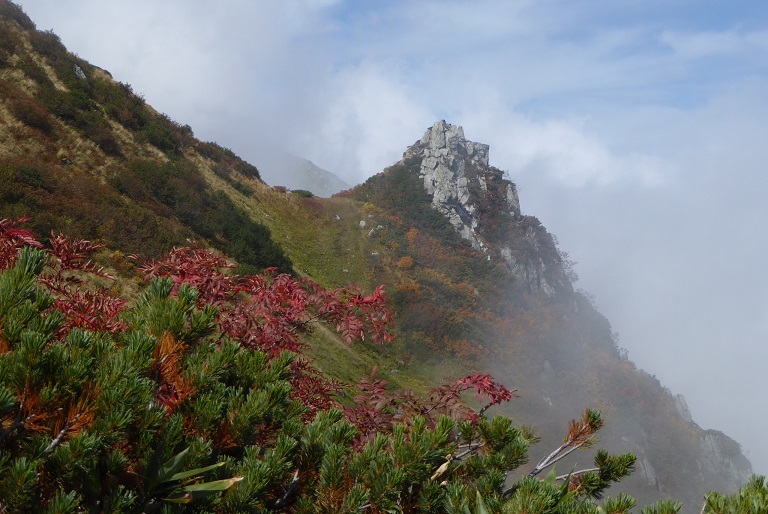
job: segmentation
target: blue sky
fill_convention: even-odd
[[[94,0],[20,0],[21,5],[41,29],[54,29],[69,49],[142,92],[150,104],[180,122],[190,124],[198,137],[219,142],[256,164],[277,147],[307,158],[350,182],[359,182],[398,160],[405,149],[439,118],[463,126],[468,139],[491,144],[490,163],[507,171],[519,187],[523,212],[538,216],[576,261],[580,287],[593,293],[633,359],[673,391],[686,395],[695,420],[706,428],[722,429],[742,443],[757,471],[768,474],[768,445],[764,444],[766,378],[763,364],[768,361],[768,275],[765,271],[768,163],[768,1],[481,0],[461,1],[222,0],[136,0],[129,2]]]

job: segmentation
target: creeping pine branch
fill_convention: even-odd
[[[586,409],[582,416],[577,420],[571,420],[568,433],[564,443],[540,461],[527,476],[533,477],[537,475],[547,468],[566,457],[579,448],[586,447],[593,443],[596,432],[603,426],[603,422],[598,411]],[[574,476],[596,470],[592,469],[588,469],[562,476],[557,477],[558,480],[564,480]],[[504,491],[502,495],[507,496],[516,490],[517,485],[514,485]]]
[[[563,475],[556,476],[556,480],[560,481],[576,477],[583,474],[597,472],[601,470],[598,466],[593,468],[589,468],[576,471]]]
[[[460,450],[463,449],[463,452],[451,456],[451,460],[463,460],[467,456],[476,452],[480,449],[486,446],[486,442],[479,442],[472,444],[465,445],[461,445],[457,448]]]
[[[431,482],[437,480],[447,473],[451,463],[455,461],[460,461],[471,455],[486,446],[486,442],[481,442],[473,443],[471,439],[466,443],[458,445],[456,451],[447,456],[446,462],[441,465],[430,478]],[[511,391],[504,389],[502,397],[493,397],[491,402],[482,407],[475,416],[475,420],[481,417],[490,407],[510,398],[515,397],[517,389]],[[427,411],[428,412],[432,410],[436,407],[434,406]]]
[[[569,431],[565,441],[561,446],[552,452],[538,463],[534,469],[529,474],[532,478],[548,467],[554,464],[567,456],[574,451],[586,445],[588,446],[592,443],[596,433],[603,425],[603,421],[600,417],[599,412],[586,409],[581,418],[570,422]]]
[[[80,418],[81,414],[77,414],[70,422],[66,423],[49,445],[47,446],[43,452],[44,454],[48,454],[52,452],[57,447],[60,445],[67,433],[76,422]]]
[[[566,442],[548,455],[547,457],[541,460],[529,474],[531,477],[535,476],[548,467],[554,464],[582,446],[582,444],[571,446],[569,442]]]
[[[297,469],[294,474],[291,481],[286,488],[285,493],[272,504],[272,508],[279,509],[287,506],[291,504],[296,500],[295,495],[299,482],[299,470]]]
[[[430,478],[431,481],[435,481],[440,479],[447,473],[452,462],[461,461],[468,456],[474,454],[480,449],[486,446],[486,443],[481,443],[459,445],[457,449],[460,453],[455,452],[447,456],[447,460],[441,465],[437,469]]]

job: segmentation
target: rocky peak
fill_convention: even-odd
[[[552,238],[535,218],[522,215],[516,186],[498,169],[489,165],[489,145],[466,140],[462,127],[441,120],[426,130],[423,136],[403,154],[404,159],[421,158],[419,173],[426,191],[432,198],[432,206],[445,215],[457,231],[477,249],[485,253],[489,259],[498,258],[506,261],[514,275],[524,283],[531,292],[541,292],[548,296],[554,296],[558,287],[571,287],[560,267],[560,259]]]
[[[445,156],[451,164],[458,163],[467,158],[472,164],[480,166],[489,166],[488,157],[489,145],[469,141],[465,138],[463,128],[459,126],[453,125],[441,120],[428,129],[420,140],[421,144],[425,146],[428,154],[436,160]]]
[[[472,190],[488,191],[488,179],[502,179],[502,172],[488,165],[489,145],[470,141],[465,138],[463,128],[441,120],[428,129],[420,140],[405,152],[404,158],[417,156],[422,158],[420,173],[426,192],[432,196],[432,203],[435,208],[447,216],[454,227],[477,249],[486,251],[486,247],[478,231],[478,219],[475,215],[478,202]],[[514,217],[520,217],[520,207],[515,185],[508,181],[504,181],[506,208]]]

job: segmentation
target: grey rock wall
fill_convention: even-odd
[[[489,165],[489,145],[466,140],[462,127],[450,124],[441,120],[425,131],[424,136],[405,152],[404,159],[415,157],[422,158],[419,173],[426,191],[432,198],[432,206],[445,215],[462,237],[470,242],[474,248],[484,252],[489,259],[498,257],[505,261],[515,277],[523,282],[531,292],[539,292],[547,296],[555,296],[556,290],[545,277],[549,265],[539,256],[529,257],[539,252],[538,233],[525,231],[521,239],[528,248],[525,259],[520,258],[507,243],[485,239],[480,232],[482,220],[478,214],[484,200],[480,197],[491,189],[495,189],[501,199],[489,207],[502,212],[512,223],[519,223],[522,219],[519,197],[515,184],[506,179],[503,172]]]
[[[721,432],[707,429],[700,437],[700,443],[703,450],[704,458],[699,464],[703,471],[719,477],[725,482],[730,482],[728,485],[730,489],[734,489],[748,480],[752,473],[751,465],[741,452],[740,446],[732,439]]]

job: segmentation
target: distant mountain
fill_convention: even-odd
[[[275,186],[283,186],[293,190],[307,190],[320,197],[329,197],[343,190],[350,188],[351,186],[332,173],[319,167],[310,161],[284,153],[279,153],[271,155],[262,155],[257,163],[262,179],[269,184]]]
[[[490,165],[488,146],[465,139],[463,129],[440,120],[406,151],[403,159],[360,185],[333,198],[316,198],[268,185],[261,179],[324,196],[348,186],[308,161],[293,157],[248,164],[222,145],[196,140],[192,130],[161,114],[103,70],[68,52],[55,34],[36,30],[33,22],[12,2],[0,2],[0,218],[31,217],[27,226],[43,237],[53,231],[104,242],[108,248],[98,255],[98,262],[120,278],[115,287],[134,294],[137,287],[126,254],[138,253],[155,256],[190,239],[228,253],[245,271],[274,266],[332,288],[354,283],[370,289],[382,283],[390,298],[397,322],[395,343],[381,348],[349,348],[336,337],[320,330],[306,335],[317,367],[342,382],[353,383],[376,367],[389,384],[424,391],[447,376],[461,376],[474,371],[489,371],[520,394],[505,411],[518,423],[532,425],[542,437],[542,444],[531,450],[531,458],[540,458],[562,442],[562,429],[586,407],[600,408],[607,422],[600,445],[612,452],[631,451],[639,455],[635,474],[609,493],[630,492],[644,504],[665,496],[686,501],[685,512],[699,512],[703,495],[711,488],[732,493],[752,471],[738,444],[721,432],[701,429],[691,418],[684,401],[626,358],[608,321],[595,308],[587,294],[574,290],[569,262],[538,218],[521,213],[516,186],[503,171]],[[593,458],[579,451],[557,468],[564,472]]]

